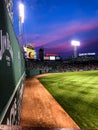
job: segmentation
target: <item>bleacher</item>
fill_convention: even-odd
[[[92,57],[94,58],[90,57],[89,58],[87,57],[79,57],[75,58],[71,58],[63,61],[38,61],[37,59],[37,61],[29,59],[25,61],[27,73],[27,77],[33,76],[44,73],[48,73],[53,72],[51,73],[57,72],[61,72],[76,71],[81,71],[94,70],[98,70],[98,58],[96,57]],[[28,74],[29,71],[29,76]]]

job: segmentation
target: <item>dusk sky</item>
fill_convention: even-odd
[[[47,53],[56,53],[63,57],[68,57],[73,55],[73,47],[71,44],[71,40],[79,40],[82,46],[78,47],[78,52],[81,53],[91,53],[95,52],[98,56],[98,0],[23,0],[23,1],[25,8],[25,15],[23,36],[24,40],[24,44],[28,43],[32,43],[33,44],[35,49],[37,50],[40,48],[44,48],[46,54]],[[14,26],[17,37],[19,37],[19,33],[18,14],[18,5],[21,0],[13,0],[14,2]]]

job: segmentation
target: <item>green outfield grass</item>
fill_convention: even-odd
[[[57,101],[71,117],[78,125],[81,128],[98,128],[98,71],[86,71],[82,72],[74,72],[58,73],[50,75],[45,77],[39,78],[40,81],[52,95]]]

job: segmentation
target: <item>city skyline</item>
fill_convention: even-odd
[[[73,55],[73,47],[71,44],[72,39],[73,40],[79,40],[81,45],[78,48],[78,52],[81,53],[91,53],[95,52],[98,57],[98,1],[96,0],[61,0],[63,1],[57,0],[23,0],[22,2],[23,2],[25,10],[25,15],[23,29],[24,27],[23,36],[24,40],[24,44],[28,43],[32,43],[37,51],[40,48],[44,48],[46,54],[47,53],[56,53],[62,57],[66,58]],[[21,1],[19,0],[18,1],[14,1],[14,26],[17,37],[19,37],[18,15],[18,5]]]

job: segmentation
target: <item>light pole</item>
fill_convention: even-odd
[[[19,5],[19,35],[20,43],[23,44],[23,30],[24,18],[24,6],[21,2]]]
[[[9,15],[12,21],[13,24],[13,4],[12,0],[5,0],[7,7]]]
[[[80,46],[80,42],[78,41],[76,41],[72,40],[71,43],[72,46],[74,46],[74,56],[76,59],[77,55],[77,47]]]

